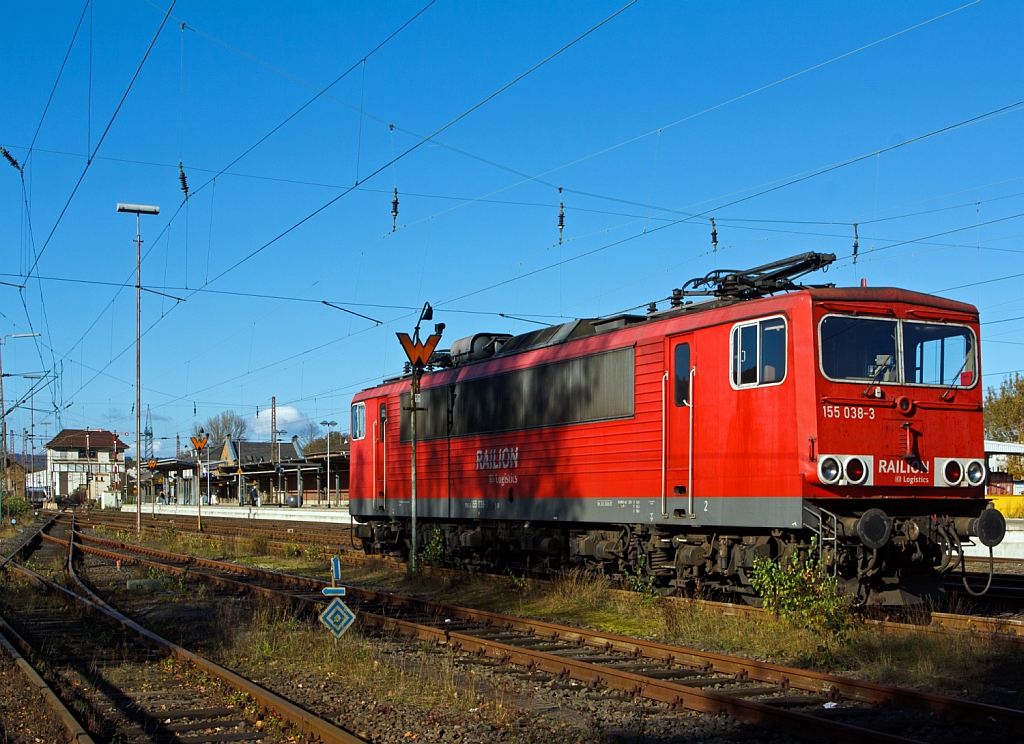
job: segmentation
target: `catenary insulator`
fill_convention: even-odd
[[[0,146],[0,152],[7,161],[17,170],[21,171],[21,167],[13,156],[4,148]]]
[[[713,252],[717,252],[717,232],[714,218],[710,218],[712,229],[711,236],[712,240]]]
[[[855,237],[853,245],[853,263],[856,264],[857,262],[859,244],[858,227],[858,223],[854,223],[854,227]]]
[[[563,241],[564,217],[564,203],[560,201],[560,207],[558,223],[559,235],[559,244],[561,245]],[[558,187],[559,194],[561,195],[562,191],[562,187]]]
[[[184,174],[182,162],[179,161],[179,177],[181,184],[181,190],[182,190],[186,200],[187,200],[189,195],[186,175]]]
[[[391,212],[393,219],[393,232],[396,231],[398,211],[399,202],[398,197],[397,187],[395,187],[394,192],[394,198],[392,204],[392,212]]]

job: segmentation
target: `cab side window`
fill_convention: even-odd
[[[351,410],[351,439],[358,440],[365,438],[365,403],[357,403],[352,405]]]
[[[787,354],[786,336],[787,332],[785,320],[779,317],[737,325],[733,331],[731,344],[732,360],[732,382],[735,387],[747,387],[780,383],[785,379]]]

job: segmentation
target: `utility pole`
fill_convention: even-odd
[[[411,442],[411,538],[410,571],[415,574],[417,570],[418,536],[417,472],[417,440],[416,417],[417,411],[426,409],[419,406],[421,401],[420,390],[420,377],[431,356],[439,343],[445,324],[441,323],[435,324],[435,333],[430,335],[425,342],[420,342],[420,325],[425,320],[430,321],[433,316],[432,309],[429,303],[425,303],[411,339],[406,333],[396,334],[410,361],[412,372],[409,409],[410,414]]]
[[[7,460],[9,451],[6,416],[6,406],[3,391],[2,349],[8,338],[26,338],[39,337],[39,333],[22,333],[20,334],[10,334],[0,337],[0,512],[4,505],[3,500],[8,488]],[[7,510],[9,516],[10,508],[8,503]]]

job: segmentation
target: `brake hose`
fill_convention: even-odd
[[[989,546],[989,571],[988,580],[984,589],[979,592],[976,592],[970,588],[967,582],[966,569],[966,561],[961,558],[961,566],[962,578],[964,587],[971,596],[978,597],[985,595],[990,588],[993,579],[994,571],[994,563],[993,548]]]

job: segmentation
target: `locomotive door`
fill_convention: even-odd
[[[665,452],[663,494],[663,513],[668,517],[667,498],[687,497],[686,517],[697,518],[693,511],[693,413],[695,366],[692,333],[666,338],[666,354],[668,365],[664,381]],[[683,516],[677,508],[675,516]]]
[[[379,399],[377,403],[377,410],[373,426],[374,430],[374,507],[386,512],[387,502],[387,411],[386,399]]]

